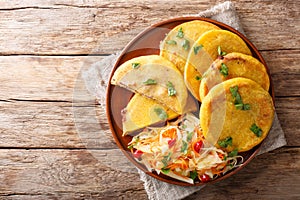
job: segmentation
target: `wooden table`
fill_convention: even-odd
[[[123,48],[139,31],[158,21],[177,16],[197,13],[214,5],[221,1],[209,0],[137,1],[133,0],[113,1],[106,0],[96,1],[64,0],[66,1],[18,0],[14,1],[2,0],[0,4],[0,79],[1,83],[0,92],[0,199],[148,199],[142,184],[137,173],[125,173],[109,168],[98,160],[115,159],[116,146],[112,140],[100,141],[102,148],[88,144],[93,150],[86,150],[86,141],[91,141],[98,134],[99,126],[98,120],[87,124],[85,141],[77,133],[72,105],[76,108],[91,108],[101,114],[101,109],[94,99],[86,100],[73,98],[73,90],[81,67],[91,52],[98,52],[92,58],[96,61]],[[260,0],[256,1],[242,0],[234,2],[247,36],[253,42],[263,55],[270,69],[275,87],[276,109],[288,142],[287,146],[259,156],[239,173],[228,179],[214,185],[210,185],[186,199],[199,199],[199,194],[206,199],[300,199],[300,143],[299,139],[300,129],[300,41],[299,0]],[[99,117],[101,126],[108,130],[107,123]],[[99,156],[97,160],[90,152]]]

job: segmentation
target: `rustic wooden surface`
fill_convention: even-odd
[[[112,1],[106,0],[96,1],[66,0],[62,1],[2,0],[0,4],[0,84],[0,199],[148,199],[143,186],[133,166],[122,163],[127,161],[118,159],[120,154],[109,134],[108,125],[101,115],[102,110],[93,97],[73,95],[74,88],[78,82],[78,75],[83,65],[99,60],[110,54],[122,49],[137,33],[153,23],[169,18],[189,14],[195,14],[219,2],[203,0],[143,1]],[[256,1],[242,0],[234,2],[247,36],[257,47],[264,57],[270,69],[275,87],[277,113],[288,141],[287,146],[259,156],[239,173],[232,177],[214,185],[208,185],[205,189],[185,199],[197,199],[201,197],[207,199],[300,199],[300,144],[299,140],[300,126],[300,47],[300,25],[299,16],[300,10],[299,1],[263,0]],[[76,120],[76,112],[82,113],[86,116]],[[116,163],[129,167],[120,169],[114,168]],[[99,134],[100,127],[105,129],[104,136]]]

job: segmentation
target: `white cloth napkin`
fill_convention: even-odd
[[[105,104],[105,99],[106,89],[111,71],[117,58],[119,53],[118,53],[108,56],[102,60],[93,64],[86,69],[82,73],[82,77],[85,81],[86,87],[90,93],[96,97],[102,106],[106,105]],[[147,175],[143,171],[138,170],[140,175],[141,180],[144,182],[144,186],[150,200],[171,200],[182,199],[203,188],[204,187],[185,187],[169,184],[155,179]],[[230,1],[226,1],[226,2],[219,4],[208,10],[199,13],[193,16],[198,16],[210,18],[224,23],[236,29],[242,33],[244,33],[235,10],[235,8]],[[273,150],[282,146],[286,145],[285,137],[276,114],[275,115],[275,119],[272,127],[268,136],[264,142],[262,147],[259,153],[260,154]]]

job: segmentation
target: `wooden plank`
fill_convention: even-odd
[[[2,1],[0,11],[0,29],[1,33],[0,38],[0,54],[4,55],[17,54],[43,54],[52,55],[89,54],[93,52],[109,54],[120,50],[136,35],[142,30],[150,25],[160,21],[179,16],[190,14],[196,14],[216,4],[218,1],[211,1],[201,0],[197,1],[181,0],[174,0],[171,5],[168,1],[137,1],[133,0],[125,1],[112,1],[108,0],[83,2],[78,0],[72,1],[23,1],[19,0],[13,3],[9,1]],[[240,1],[234,0],[236,7],[247,36],[260,50],[273,49],[292,49],[299,48],[300,28],[298,21],[295,20],[300,10],[297,1],[266,0],[254,1],[256,2],[245,0]]]
[[[104,58],[103,56],[81,56],[77,57],[67,56],[0,56],[0,71],[1,69],[0,80],[1,84],[0,91],[0,99],[3,100],[15,99],[30,100],[54,100],[67,101],[71,102],[72,100],[85,101],[91,101],[93,97],[89,97],[87,92],[84,92],[84,83],[82,79],[80,79],[80,71],[83,67],[87,68],[92,64]],[[275,92],[276,96],[299,96],[300,94],[299,87],[300,89],[300,50],[281,50],[277,51],[263,51],[262,53],[270,69],[275,88]],[[82,91],[82,95],[74,95],[74,86]]]
[[[81,105],[72,107],[72,103],[66,102],[38,102],[22,101],[20,102],[0,102],[0,147],[11,148],[94,148],[114,148],[116,147],[113,141],[105,116],[104,110],[97,106],[93,106],[88,103],[85,107]]]
[[[106,161],[117,162],[121,165],[126,166],[120,158],[114,150],[97,150],[92,153],[99,155],[98,160],[85,150],[14,150],[0,149],[0,167],[1,173],[0,192],[0,196],[4,198],[15,199],[22,198],[35,199],[39,198],[54,199],[91,199],[95,198],[104,199],[146,199],[146,195],[141,182],[137,173],[133,172],[123,172],[107,167]],[[213,185],[209,185],[196,194],[186,199],[198,199],[201,197],[207,199],[226,199],[230,196],[234,196],[238,199],[255,199],[259,197],[263,199],[295,199],[300,197],[298,189],[300,182],[300,148],[283,148],[257,157],[247,166],[243,170],[231,177],[223,181]],[[126,170],[134,170],[131,166]]]
[[[0,72],[1,70],[0,79],[1,84],[0,91],[0,99],[3,100],[15,99],[28,100],[37,100],[68,101],[72,103],[75,84],[84,86],[84,84],[80,78],[79,74],[81,69],[92,64],[93,63],[102,59],[104,57],[98,56],[43,56],[0,56]],[[82,101],[86,101],[90,100],[90,97],[86,96]]]
[[[300,156],[299,152],[299,148],[283,148],[257,157],[247,166],[242,171],[226,180],[213,185],[208,186],[199,192],[185,199],[188,200],[197,200],[201,197],[204,197],[209,200],[217,200],[232,199],[229,197],[234,197],[234,199],[239,199],[243,200],[252,199],[264,199],[268,200],[279,199],[299,199],[300,197],[299,189],[300,185],[300,169],[299,171],[300,164],[299,160]]]
[[[300,50],[282,50],[280,51],[263,51],[261,52],[270,70],[271,76],[274,86],[275,92],[275,96],[300,96],[300,89],[299,91],[300,85]]]
[[[136,170],[132,165],[128,165],[127,161],[124,156],[124,162],[118,150],[110,150],[89,152],[85,150],[6,150],[2,149],[0,152],[0,176],[1,180],[0,185],[0,196],[18,197],[22,196],[37,195],[53,198],[62,196],[69,199],[73,196],[78,198],[84,196],[88,197],[113,198],[127,198],[131,199],[137,196],[145,199],[146,195]],[[118,169],[117,163],[124,167]],[[112,162],[115,166],[110,166]]]
[[[17,147],[20,148],[86,148],[117,148],[112,138],[106,118],[104,109],[97,105],[92,105],[88,102],[85,107],[83,103],[72,108],[72,103],[66,102],[45,102],[16,101],[12,102],[0,102],[0,147],[11,148]],[[299,146],[300,142],[298,139],[300,127],[300,115],[298,111],[300,108],[300,97],[286,98],[276,98],[276,108],[281,124],[282,128],[285,133],[289,146]]]
[[[282,128],[284,132],[289,146],[299,146],[300,144],[299,139],[300,129],[300,119],[299,121],[300,115],[299,111],[300,109],[300,98],[298,97],[296,98],[277,98],[275,99],[276,103],[276,110]]]

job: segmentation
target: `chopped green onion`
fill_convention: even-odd
[[[243,104],[242,99],[240,95],[238,91],[235,97],[235,104],[242,104],[242,102]]]
[[[154,85],[158,83],[153,79],[148,79],[147,81],[143,82],[143,84],[148,85]]]
[[[170,96],[174,96],[176,93],[176,91],[173,85],[169,80],[167,84],[168,91],[168,95]]]
[[[165,168],[168,164],[168,163],[171,159],[171,153],[169,153],[166,157],[165,155],[161,161],[164,165]]]
[[[250,110],[250,104],[243,104],[243,110]]]
[[[188,143],[184,141],[182,141],[182,143],[181,152],[185,154],[187,153]]]
[[[168,116],[166,112],[166,111],[161,108],[155,108],[154,111],[158,116],[160,119],[165,120],[169,117]]]
[[[167,41],[166,42],[166,43],[172,45],[176,45],[178,43],[174,40],[169,40]]]
[[[162,168],[161,170],[164,174],[168,174],[170,172],[170,168]]]
[[[197,179],[198,174],[196,170],[190,172],[190,177],[191,179],[195,180],[196,177]]]
[[[183,124],[184,125],[181,125],[182,130],[183,129],[187,128],[187,125]]]
[[[198,76],[196,76],[195,79],[199,81],[200,80],[202,80],[202,77]]]
[[[236,109],[239,110],[243,110],[243,106],[244,106],[242,103],[238,104],[240,103],[236,104],[235,105]]]
[[[176,37],[181,38],[185,37],[184,36],[184,32],[183,34],[182,26],[178,31],[177,35],[176,36]]]
[[[230,89],[229,89],[231,93],[233,98],[235,98],[237,94],[238,90],[238,86],[233,86],[235,87],[230,87]]]
[[[140,67],[140,63],[132,63],[132,68],[136,69]]]
[[[192,138],[194,133],[193,131],[189,132],[188,132],[187,136],[187,140],[188,142],[191,141]]]
[[[201,44],[198,46],[194,46],[193,50],[194,48],[194,53],[195,55],[199,53],[198,52],[203,48],[203,45]]]
[[[251,125],[250,130],[258,137],[260,137],[262,134],[262,129],[259,127],[255,124],[255,123]]]
[[[221,63],[220,73],[225,77],[229,76],[228,75],[228,67],[223,63]]]
[[[221,50],[221,46],[218,46],[218,50],[217,48],[218,54],[220,56],[225,56],[226,54],[226,52],[224,52]]]
[[[238,86],[233,86],[235,87],[230,87],[230,89],[229,89],[233,98],[234,98],[234,104],[237,110],[250,110],[251,106],[250,108],[250,104],[244,104],[240,95],[238,91]]]
[[[190,46],[190,44],[189,40],[185,39],[182,44],[182,46],[185,50],[189,50]]]
[[[232,137],[228,136],[230,137],[227,137],[223,140],[218,141],[218,145],[224,148],[227,148],[228,144],[230,146],[232,146]]]
[[[229,157],[233,157],[238,155],[238,149],[237,148],[235,149],[228,154]]]

